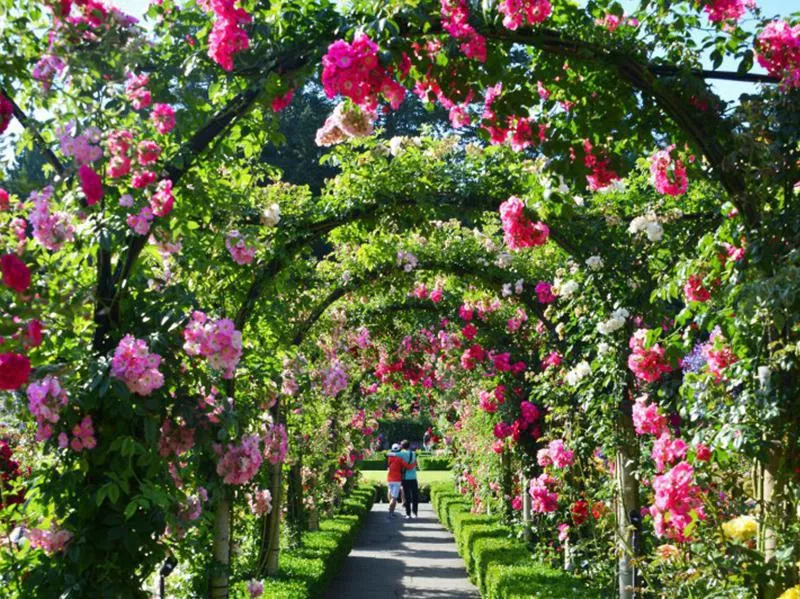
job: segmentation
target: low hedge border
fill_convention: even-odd
[[[419,451],[414,451],[419,461],[419,469],[435,471],[450,470],[452,465],[451,459],[447,457],[433,457],[431,452]],[[359,469],[365,471],[373,471],[386,470],[388,466],[386,453],[371,458],[362,460],[358,464]]]
[[[470,513],[470,505],[451,483],[433,483],[431,487],[431,501],[438,518],[447,529],[453,532],[458,550],[464,561],[471,580],[478,586],[482,599],[572,599],[577,596],[586,599],[600,599],[604,596],[597,590],[587,587],[583,581],[570,573],[536,562],[525,543],[513,537],[513,531],[501,523],[497,517]]]
[[[452,469],[452,459],[445,457],[419,457],[419,470],[424,471],[446,471]]]
[[[375,487],[370,484],[362,484],[352,490],[348,497],[343,501],[338,514],[333,517],[320,521],[320,531],[303,533],[303,546],[297,549],[282,550],[280,555],[279,570],[276,575],[265,580],[263,597],[267,599],[307,599],[322,596],[352,548],[356,535],[371,509],[375,495]]]

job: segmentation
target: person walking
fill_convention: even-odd
[[[403,440],[400,445],[402,451],[397,453],[397,457],[403,460],[405,467],[402,473],[402,487],[405,503],[406,518],[417,517],[418,513],[419,497],[419,490],[417,476],[417,457],[414,451],[410,448],[410,444],[408,440]]]
[[[401,450],[401,444],[394,443],[391,447],[391,451],[387,455],[388,462],[387,481],[389,504],[389,510],[388,519],[393,519],[396,517],[395,510],[401,490],[404,470],[409,468],[409,464],[397,455]]]

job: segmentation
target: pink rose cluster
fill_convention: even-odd
[[[704,7],[703,7],[708,16],[709,22],[736,21],[749,9],[755,8],[756,4],[755,0],[706,0]]]
[[[247,501],[252,513],[258,516],[269,514],[272,510],[272,499],[271,492],[267,489],[257,489],[256,491],[247,494]]]
[[[731,348],[725,344],[725,339],[717,327],[712,333],[708,343],[704,344],[702,351],[707,363],[708,368],[718,383],[723,379],[723,373],[726,368],[738,361],[738,358]]]
[[[502,0],[498,7],[498,11],[504,15],[503,21],[503,25],[510,30],[515,30],[526,24],[531,25],[535,25],[543,22],[549,17],[552,12],[552,7],[549,0]]]
[[[553,351],[545,357],[542,361],[542,366],[544,370],[553,367],[558,367],[562,362],[562,357],[557,351]]]
[[[504,235],[504,239],[509,248],[516,250],[527,247],[541,246],[546,242],[549,236],[549,229],[546,224],[539,222],[534,223],[527,218],[524,213],[525,203],[517,196],[511,196],[508,200],[504,201],[499,208]]]
[[[639,24],[638,19],[624,16],[621,17],[611,13],[609,13],[600,18],[595,19],[595,25],[606,28],[609,32],[613,32],[622,26],[628,26],[633,28],[637,28]]]
[[[558,439],[550,442],[548,447],[540,449],[537,453],[537,462],[540,466],[545,467],[552,465],[560,469],[566,468],[574,463],[574,452],[566,447],[563,440]]]
[[[660,473],[663,472],[666,466],[684,458],[686,455],[688,448],[687,444],[680,438],[673,438],[669,432],[664,432],[655,440],[651,454],[651,456],[656,466],[656,471]]]
[[[321,373],[322,390],[326,396],[333,398],[346,389],[348,385],[348,376],[340,361],[334,360],[329,367],[325,368]]]
[[[9,99],[0,93],[0,134],[4,133],[13,117],[13,106]]]
[[[150,106],[152,99],[151,93],[147,87],[149,83],[149,76],[145,74],[136,75],[128,72],[125,90],[127,98],[135,110],[143,110]]]
[[[53,425],[59,421],[61,410],[67,405],[68,399],[66,392],[61,385],[57,377],[48,375],[40,381],[29,384],[27,389],[28,405],[31,414],[35,417],[38,427],[35,440],[41,441],[49,439],[53,432]]]
[[[64,432],[60,433],[58,437],[58,446],[63,449],[69,446],[74,452],[80,452],[84,449],[93,449],[96,445],[96,439],[94,435],[93,421],[90,415],[86,415],[79,424],[76,424],[71,431],[73,436],[72,440],[69,440],[68,435]]]
[[[508,142],[513,151],[519,152],[529,147],[537,141],[541,143],[546,141],[548,124],[544,123],[537,124],[534,132],[534,121],[529,117],[523,117],[512,115],[507,116],[504,122],[499,118],[493,106],[495,102],[502,94],[502,82],[495,85],[487,88],[484,100],[484,107],[481,117],[484,123],[481,127],[489,133],[490,144],[497,145]],[[540,97],[549,97],[549,93],[543,93],[540,89]]]
[[[234,261],[240,265],[250,264],[253,260],[257,251],[257,247],[248,246],[245,237],[239,231],[234,229],[227,233],[225,243],[226,247]]]
[[[547,304],[551,303],[555,301],[557,297],[552,291],[552,286],[549,282],[543,281],[539,281],[535,288],[535,292],[537,296],[538,301],[543,304]]]
[[[678,158],[673,159],[671,153],[676,146],[671,145],[666,148],[657,152],[651,157],[650,168],[653,183],[655,188],[658,192],[666,195],[677,196],[684,194],[688,188],[688,180],[685,167],[682,161]]]
[[[599,191],[607,188],[620,178],[614,170],[609,168],[610,164],[610,159],[603,150],[596,154],[592,145],[588,139],[583,141],[583,147],[585,155],[584,160],[584,165],[592,172],[586,176],[590,191]]]
[[[48,186],[39,192],[33,191],[28,198],[33,202],[33,207],[28,217],[32,230],[33,238],[44,247],[49,250],[58,251],[66,242],[73,240],[75,230],[70,221],[68,214],[61,212],[50,213],[50,203],[54,190],[52,186]]]
[[[39,549],[50,555],[63,551],[68,543],[72,540],[73,536],[69,531],[57,528],[53,523],[49,529],[42,529],[34,528],[26,531],[26,536],[30,543],[31,547]]]
[[[78,165],[87,165],[100,159],[103,155],[103,151],[99,144],[103,135],[97,127],[88,127],[82,134],[77,134],[75,121],[70,121],[67,125],[56,128],[55,134],[59,141],[60,149],[64,155],[73,158]]]
[[[176,123],[174,110],[170,105],[162,103],[158,103],[153,106],[151,114],[151,120],[153,121],[156,131],[161,134],[166,134],[173,130]]]
[[[120,341],[111,362],[111,375],[123,381],[131,392],[144,396],[150,395],[152,391],[163,386],[164,378],[158,367],[162,359],[158,354],[150,353],[146,342],[129,334]]]
[[[528,492],[532,499],[531,506],[532,511],[539,513],[552,513],[558,509],[558,494],[552,490],[556,483],[556,479],[549,475],[544,473],[530,481]]]
[[[160,436],[158,446],[159,455],[166,457],[173,455],[178,456],[192,449],[195,443],[194,434],[194,429],[179,422],[175,423],[170,418],[165,418],[160,429]]]
[[[657,343],[650,347],[645,347],[645,341],[648,330],[643,328],[637,330],[632,336],[629,341],[629,345],[631,352],[628,358],[628,367],[634,373],[636,377],[651,383],[657,381],[663,374],[671,372],[673,370],[670,364],[666,361],[664,349]]]
[[[666,473],[655,477],[652,484],[655,494],[654,503],[649,509],[651,515],[654,519],[654,526],[657,537],[661,538],[665,536],[678,542],[685,542],[691,540],[691,535],[686,534],[686,528],[695,521],[705,519],[705,515],[701,490],[693,481],[694,470],[691,465],[684,461],[678,464]]]
[[[286,455],[289,451],[289,437],[286,433],[286,427],[281,424],[271,424],[264,435],[264,456],[270,464],[281,464],[286,461]]]
[[[242,336],[240,331],[236,330],[233,321],[226,319],[211,320],[202,311],[193,311],[189,324],[183,331],[184,343],[183,348],[189,356],[203,356],[214,370],[222,371],[222,377],[228,379],[233,378],[234,372],[242,354]]]
[[[474,27],[469,23],[469,10],[465,0],[440,0],[442,24],[443,28],[454,38],[461,41],[460,48],[463,54],[468,58],[474,59],[480,62],[486,62],[487,56],[486,39],[476,31]],[[545,2],[548,0],[539,0]]]
[[[711,296],[710,292],[703,284],[703,277],[697,274],[693,274],[688,277],[683,289],[685,297],[688,301],[705,302],[709,300]]]
[[[348,139],[369,136],[373,131],[373,125],[377,115],[373,110],[363,109],[358,106],[348,106],[342,101],[328,117],[322,127],[316,131],[315,142],[320,147],[329,147],[340,143]]]
[[[234,55],[245,50],[249,47],[249,38],[243,26],[252,23],[252,16],[244,10],[235,6],[238,0],[211,0],[206,3],[214,13],[216,18],[209,36],[208,56],[225,70],[230,72],[233,68],[233,59]]]
[[[388,101],[393,109],[398,109],[405,96],[405,90],[378,61],[379,47],[365,33],[358,33],[351,44],[341,39],[332,43],[323,59],[322,83],[328,97],[332,98],[340,94],[352,100],[356,105],[371,112],[377,107],[378,100],[381,95]]]
[[[800,23],[792,26],[783,20],[775,20],[766,25],[756,38],[755,47],[758,63],[772,75],[780,77],[784,88],[800,88]]]
[[[647,395],[637,398],[632,408],[632,417],[635,431],[639,435],[651,434],[658,437],[669,431],[666,418],[661,413],[655,403],[647,403]]]
[[[262,463],[262,456],[260,450],[260,439],[258,435],[250,435],[243,438],[239,444],[228,444],[224,454],[221,447],[217,446],[216,450],[221,457],[216,467],[217,474],[222,477],[224,484],[242,485],[246,483],[254,477]]]

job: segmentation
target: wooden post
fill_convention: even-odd
[[[529,480],[524,470],[521,473],[523,508],[523,536],[526,543],[531,543],[533,540],[532,522],[531,503],[531,497],[528,491],[529,485]]]
[[[230,563],[231,523],[232,505],[230,490],[226,487],[222,495],[217,502],[215,513],[213,547],[212,546],[213,568],[210,583],[209,596],[213,599],[228,599],[228,578]]]

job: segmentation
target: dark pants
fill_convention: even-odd
[[[402,485],[405,501],[406,514],[411,515],[413,505],[413,514],[417,516],[419,501],[419,489],[417,479],[411,480],[403,480]]]

